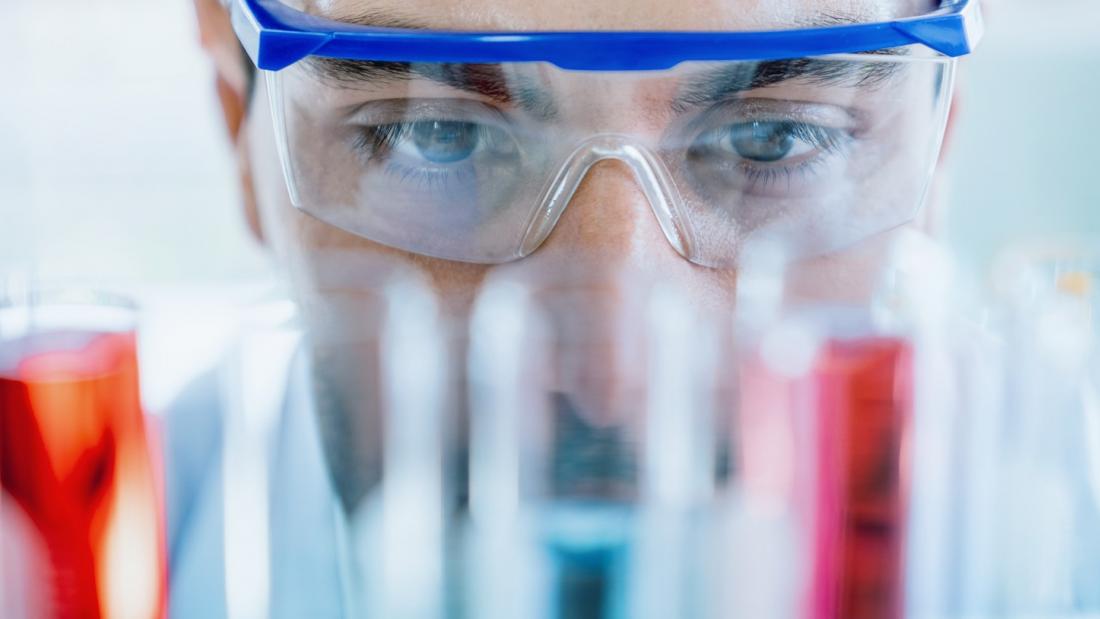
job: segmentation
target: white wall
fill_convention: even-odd
[[[5,69],[0,101],[0,268],[35,261],[41,275],[123,287],[136,284],[247,278],[262,269],[263,260],[247,236],[236,202],[232,160],[222,135],[210,71],[198,52],[190,0],[1,0],[0,18],[5,34],[0,40]]]
[[[1100,0],[991,0],[987,37],[978,53],[966,61],[960,81],[962,106],[949,160],[951,186],[945,233],[962,257],[977,265],[986,264],[1001,247],[1043,239],[1095,245],[1100,241]]]

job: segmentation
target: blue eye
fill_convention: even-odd
[[[382,174],[392,184],[388,191],[417,192],[417,200],[439,199],[452,202],[463,196],[486,196],[507,193],[519,179],[515,173],[526,161],[516,132],[504,122],[483,122],[430,117],[412,118],[402,122],[359,126],[350,145],[358,157],[366,175]]]
[[[695,192],[716,200],[732,192],[757,196],[792,195],[811,192],[827,185],[836,173],[842,173],[845,162],[858,140],[852,128],[827,126],[786,118],[764,119],[729,123],[716,123],[693,135],[684,154],[686,169],[691,176]]]
[[[481,134],[479,126],[473,123],[435,120],[414,123],[411,127],[412,140],[419,154],[428,161],[438,164],[455,163],[469,158],[476,150],[480,142]]]
[[[711,130],[701,135],[689,151],[691,158],[736,162],[746,165],[759,165],[800,160],[837,151],[845,142],[843,130],[835,129],[787,120],[771,121],[754,121],[728,125]]]
[[[467,121],[426,119],[364,127],[353,143],[354,149],[369,160],[399,162],[406,166],[442,169],[464,165],[480,167],[514,163],[519,155],[518,144],[510,132],[500,126]]]
[[[743,158],[749,161],[768,163],[779,161],[789,156],[796,144],[796,133],[791,122],[752,122],[731,126],[728,138],[733,151]]]

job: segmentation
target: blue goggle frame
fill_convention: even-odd
[[[233,27],[247,52],[259,69],[278,71],[310,55],[341,59],[435,63],[548,62],[566,70],[619,71],[668,69],[684,61],[769,60],[861,52],[920,44],[951,58],[965,55],[974,50],[984,32],[978,0],[944,0],[937,10],[921,16],[882,22],[772,31],[704,32],[571,31],[553,32],[476,32],[417,30],[360,26],[318,17],[292,8],[277,0],[232,0]]]

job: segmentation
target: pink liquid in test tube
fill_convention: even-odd
[[[809,511],[813,556],[806,616],[811,619],[889,619],[903,616],[904,588],[903,568],[908,492],[908,467],[905,459],[912,420],[912,347],[906,340],[888,337],[871,337],[826,342],[807,381],[808,406],[814,425],[813,467],[799,467],[814,479],[808,492],[813,501]]]

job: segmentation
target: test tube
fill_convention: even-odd
[[[271,506],[268,527],[279,536],[270,543],[268,584],[272,600],[266,616],[441,617],[451,612],[448,518],[456,508],[456,482],[445,474],[460,470],[453,451],[455,398],[449,332],[434,290],[422,273],[405,263],[368,252],[319,250],[293,265],[300,337],[286,389],[278,389],[286,373],[268,375],[266,388],[279,393],[282,416],[269,460],[268,501]],[[270,362],[277,355],[257,353],[259,362]]]
[[[0,555],[0,613],[7,617],[55,617],[88,616],[163,617],[166,611],[167,581],[159,443],[140,402],[137,333],[138,311],[131,301],[117,295],[89,290],[6,286],[0,289],[0,455]]]
[[[491,587],[483,584],[473,606],[493,616],[612,617],[694,614],[697,550],[682,545],[697,542],[700,505],[708,500],[714,475],[714,438],[703,403],[711,396],[707,376],[714,364],[702,354],[710,343],[687,296],[671,289],[660,290],[647,275],[629,272],[595,282],[586,273],[525,271],[488,283],[478,302],[471,344],[471,512],[475,544],[481,548],[482,583],[501,577],[524,593],[485,599]],[[676,578],[668,576],[675,562]]]
[[[996,399],[991,399],[997,377],[997,349],[988,345],[988,334],[978,322],[983,304],[967,291],[979,288],[963,279],[952,256],[942,245],[918,232],[900,233],[891,246],[890,266],[877,291],[871,312],[878,324],[903,335],[910,345],[912,409],[901,456],[905,468],[907,506],[904,521],[904,548],[901,566],[903,607],[906,617],[932,617],[951,616],[951,598],[959,578],[956,548],[960,544],[980,541],[979,533],[965,541],[959,538],[957,521],[963,513],[962,504],[981,497],[982,489],[962,489],[959,480],[975,467],[984,466],[987,454],[966,444],[964,434],[969,425],[986,424],[997,407]]]
[[[1032,255],[1015,275],[1016,283],[1006,324],[1008,361],[1004,411],[999,421],[998,458],[1002,465],[990,520],[996,521],[998,541],[996,559],[985,566],[991,582],[986,598],[977,602],[1012,617],[1035,612],[1066,615],[1100,610],[1100,559],[1100,540],[1094,525],[1100,515],[1092,491],[1090,459],[1094,411],[1090,410],[1090,390],[1097,357],[1094,305],[1088,283],[1096,272],[1096,261],[1087,254]]]
[[[478,300],[471,345],[471,512],[475,546],[487,550],[480,562],[480,585],[474,606],[496,615],[556,617],[611,617],[623,612],[623,558],[636,489],[635,417],[630,412],[605,408],[607,392],[596,373],[606,370],[608,381],[624,378],[616,369],[595,367],[591,356],[622,344],[617,331],[632,320],[605,322],[595,319],[589,309],[608,300],[604,290],[588,287],[583,275],[565,271],[537,272],[501,273],[486,285]],[[512,595],[499,592],[490,600],[491,579],[504,570],[510,571],[505,580],[518,586]],[[625,313],[633,312],[633,304],[618,306]]]
[[[1087,294],[1087,265],[1029,256],[1005,271],[1007,284],[986,324],[968,320],[944,320],[937,333],[924,332],[918,352],[918,393],[914,426],[912,492],[907,609],[910,617],[1064,617],[1087,616],[1099,607],[1095,583],[1100,581],[1097,538],[1093,530],[1098,515],[1089,488],[1089,423],[1086,403],[1090,370],[1095,365],[1095,333]]]
[[[816,415],[817,461],[814,506],[814,569],[809,616],[819,619],[828,617],[871,618],[901,617],[904,587],[902,555],[905,543],[908,463],[903,449],[912,421],[912,347],[904,338],[867,336],[827,340],[811,378],[816,397],[809,409]]]
[[[384,469],[381,492],[382,508],[382,616],[415,619],[441,618],[445,615],[443,450],[444,446],[444,399],[447,395],[445,335],[441,326],[436,300],[430,289],[415,279],[396,280],[385,291],[388,312],[384,326],[382,343],[384,392],[388,408],[385,423]]]
[[[881,330],[864,310],[811,306],[777,320],[742,357],[742,397],[738,420],[739,469],[738,476],[740,521],[770,536],[777,551],[787,557],[772,574],[771,595],[739,589],[742,599],[728,601],[740,615],[766,608],[771,615],[813,618],[901,617],[903,613],[905,532],[908,503],[908,461],[904,446],[912,426],[912,343],[905,337]],[[801,600],[797,606],[784,604],[782,591],[791,592]]]
[[[709,534],[706,508],[713,499],[716,469],[714,377],[717,354],[715,336],[679,290],[665,282],[650,289],[647,310],[648,368],[646,408],[644,414],[641,490],[637,537],[630,567],[631,617],[703,616],[708,610],[704,577],[707,573],[704,550]]]
[[[296,308],[288,299],[275,299],[242,308],[236,339],[222,363],[223,429],[224,441],[221,464],[226,612],[231,619],[260,619],[270,617],[276,610],[272,605],[271,493],[274,489],[269,473],[275,438],[281,421],[292,358],[301,339],[293,322]]]
[[[469,373],[471,405],[470,458],[470,520],[469,565],[471,572],[468,600],[468,616],[495,619],[546,616],[547,576],[533,530],[530,497],[533,455],[538,449],[538,441],[532,439],[543,414],[540,387],[547,371],[538,347],[545,346],[545,325],[528,289],[515,281],[489,284],[480,296],[471,325]]]
[[[320,249],[292,266],[303,337],[294,397],[300,402],[287,405],[307,410],[286,430],[303,435],[286,438],[284,446],[298,451],[296,458],[282,458],[301,466],[282,470],[288,484],[274,488],[283,495],[292,490],[304,500],[287,506],[287,526],[302,525],[286,537],[309,537],[289,545],[288,552],[275,559],[286,563],[301,558],[311,571],[280,565],[281,587],[299,591],[322,591],[326,595],[295,600],[285,616],[406,617],[440,617],[451,610],[449,549],[452,539],[448,519],[457,508],[460,463],[455,453],[456,400],[450,331],[432,283],[412,265],[371,252]]]
[[[736,306],[732,322],[735,340],[725,380],[736,384],[735,398],[721,407],[729,462],[714,511],[711,569],[709,580],[710,617],[795,617],[796,599],[802,588],[806,552],[799,528],[795,488],[799,444],[793,398],[797,382],[806,375],[815,356],[819,337],[801,321],[789,320],[785,313],[788,261],[786,249],[778,240],[765,238],[746,246],[739,275]]]
[[[447,431],[446,399],[449,393],[446,339],[434,293],[414,272],[396,269],[370,282],[372,316],[365,333],[355,334],[357,346],[377,347],[379,373],[376,383],[380,391],[369,406],[332,411],[344,415],[381,413],[381,420],[359,420],[359,428],[383,427],[379,443],[348,441],[350,445],[381,448],[381,483],[364,487],[362,496],[348,500],[352,488],[344,488],[334,505],[336,544],[341,569],[344,615],[352,617],[407,617],[411,619],[431,619],[447,616],[445,537],[444,441]],[[342,455],[341,462],[357,462],[364,454],[353,453]],[[374,366],[370,363],[360,369],[366,382]]]

